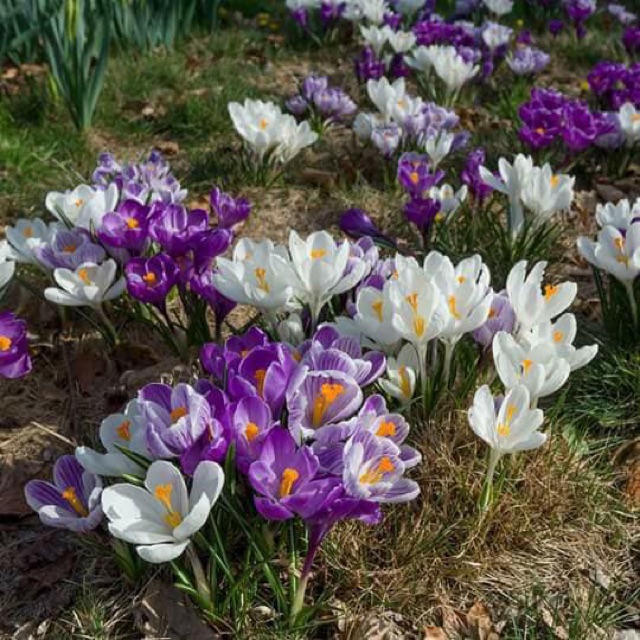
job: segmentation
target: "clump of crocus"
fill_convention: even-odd
[[[0,312],[0,377],[9,378],[17,378],[25,376],[31,371],[32,365],[29,350],[26,322],[18,318],[12,312]]]

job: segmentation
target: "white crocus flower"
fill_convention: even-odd
[[[413,50],[410,55],[405,57],[405,64],[422,73],[429,72],[433,66],[433,60],[434,54],[441,48],[437,45],[426,46],[422,45]]]
[[[405,53],[412,49],[416,42],[416,37],[414,33],[402,31],[394,31],[392,30],[388,37],[388,41],[391,47],[396,54]]]
[[[384,27],[372,26],[366,27],[362,25],[360,27],[360,33],[365,41],[374,51],[377,57],[380,57],[385,45],[389,40],[389,36],[393,33],[390,27],[386,25]]]
[[[466,199],[468,192],[467,185],[463,185],[458,191],[454,191],[454,188],[448,184],[443,184],[441,187],[435,186],[430,189],[428,193],[429,198],[440,201],[440,211],[436,217],[438,221],[443,219],[447,221],[451,220],[455,213]]]
[[[569,209],[574,197],[574,189],[575,177],[564,174],[554,174],[549,164],[545,164],[541,167],[533,167],[533,168],[521,191],[521,199],[526,208],[530,210],[536,217],[537,223],[547,220],[555,213]]]
[[[10,282],[13,277],[15,270],[15,262],[2,256],[0,259],[0,291],[2,291],[6,285]]]
[[[351,21],[360,21],[364,20],[373,25],[379,25],[383,23],[385,14],[389,11],[389,7],[384,0],[350,0],[346,5],[343,15],[344,18]]]
[[[572,372],[587,365],[596,355],[598,351],[598,345],[590,345],[579,348],[573,346],[577,331],[577,322],[574,314],[565,313],[554,322],[546,321],[535,326],[521,337],[521,342],[531,346],[543,343],[554,347],[557,356],[567,361]]]
[[[367,83],[367,90],[369,97],[386,121],[390,121],[394,112],[398,107],[403,108],[407,100],[406,87],[404,78],[398,78],[391,84],[385,76],[377,80],[369,80]]]
[[[383,390],[392,397],[396,398],[404,405],[408,404],[413,398],[420,369],[420,365],[417,352],[412,344],[407,343],[402,348],[396,358],[391,357],[387,357],[386,378],[380,378],[378,381]]]
[[[513,34],[513,30],[503,25],[492,22],[487,22],[486,25],[482,31],[482,39],[489,49],[494,50],[504,45],[508,44]]]
[[[513,9],[513,0],[483,0],[484,6],[488,8],[491,12],[498,16],[502,16],[510,13]]]
[[[538,343],[531,346],[525,343],[519,344],[511,334],[501,331],[495,335],[492,346],[494,362],[498,375],[506,388],[511,388],[520,384],[527,387],[534,403],[539,398],[553,394],[565,384],[569,376],[571,369],[568,361],[560,357],[552,343]]]
[[[620,109],[618,115],[621,130],[625,137],[626,143],[628,146],[632,146],[639,142],[640,142],[640,110],[637,110],[633,104],[627,101]]]
[[[108,530],[115,537],[135,545],[139,556],[151,564],[173,561],[183,553],[191,541],[191,537],[205,525],[211,511],[221,492],[224,481],[223,471],[216,462],[202,461],[195,470],[190,494],[188,493],[183,476],[174,465],[166,461],[156,461],[148,468],[144,488],[130,484],[116,484],[105,489],[102,494],[102,505],[104,513],[109,521]]]
[[[294,288],[295,276],[292,270],[289,257],[285,247],[274,245],[269,239],[258,242],[243,238],[236,244],[231,260],[221,257],[217,258],[217,272],[213,276],[213,283],[223,295],[241,304],[253,305],[270,316],[281,310],[294,308]]]
[[[431,170],[435,171],[439,165],[450,152],[456,135],[446,131],[441,131],[435,135],[432,135],[423,140],[423,147],[429,158]]]
[[[22,218],[17,220],[13,226],[7,226],[5,230],[6,236],[14,254],[14,259],[18,262],[22,262],[32,264],[39,264],[33,250],[37,247],[48,242],[54,229],[59,226],[57,222],[48,225],[40,218],[27,219]]]
[[[597,204],[596,209],[596,221],[601,228],[608,225],[615,227],[621,231],[626,231],[631,223],[636,219],[640,220],[640,198],[637,198],[632,207],[628,199],[623,199],[616,203]]]
[[[454,47],[450,46],[445,46],[433,51],[432,59],[434,71],[445,84],[450,94],[453,94],[459,91],[463,85],[473,78],[479,71],[479,66],[472,63],[467,63],[458,53]]]
[[[358,293],[356,300],[356,313],[353,318],[341,317],[336,318],[336,327],[340,332],[350,335],[356,335],[363,339],[363,343],[376,348],[381,348],[386,354],[395,352],[400,336],[393,323],[394,313],[394,307],[389,297],[389,283],[387,283],[382,291],[372,287],[362,287]]]
[[[283,320],[278,323],[276,330],[279,340],[287,343],[294,347],[299,346],[306,338],[303,324],[301,316],[297,313],[292,313]]]
[[[121,476],[125,474],[136,475],[141,475],[144,469],[130,458],[124,454],[119,447],[124,448],[147,458],[152,458],[146,446],[145,424],[141,416],[138,401],[133,399],[127,405],[123,412],[110,415],[102,421],[99,431],[100,440],[107,453],[100,453],[88,447],[83,446],[76,448],[75,456],[84,469],[98,475],[112,477]]]
[[[495,401],[488,386],[484,384],[476,391],[472,406],[468,412],[468,419],[471,427],[475,434],[491,447],[493,456],[500,456],[538,448],[546,442],[547,436],[539,431],[544,419],[543,412],[539,409],[530,409],[530,395],[526,387],[518,385],[509,390],[497,410]]]
[[[347,241],[337,244],[331,235],[325,231],[313,232],[304,241],[295,231],[291,231],[289,239],[289,249],[291,257],[291,266],[297,277],[296,294],[302,303],[309,305],[313,326],[315,327],[322,308],[333,296],[343,293],[354,287],[367,274],[369,268],[364,260],[350,256],[350,243]]]
[[[425,0],[399,0],[396,4],[396,8],[404,15],[411,16],[424,7],[425,3]]]
[[[521,199],[522,190],[533,170],[533,161],[531,157],[518,154],[512,165],[504,158],[499,158],[498,165],[500,178],[495,177],[492,172],[483,166],[479,167],[480,175],[483,181],[494,189],[508,196],[510,206],[509,219],[509,226],[514,236],[522,229],[525,219]]]
[[[375,128],[382,127],[385,123],[385,119],[378,114],[366,113],[359,113],[354,120],[352,127],[354,134],[359,141],[364,143],[370,141],[373,132]]]
[[[58,268],[53,271],[53,277],[59,288],[54,287],[46,288],[44,292],[45,298],[50,301],[65,306],[90,306],[98,309],[103,302],[112,300],[120,296],[125,288],[125,279],[121,278],[114,282],[117,269],[117,265],[113,259],[109,259],[99,265],[92,263],[83,263],[74,271],[64,268]]]
[[[517,319],[517,328],[520,333],[524,333],[540,323],[554,318],[564,312],[572,303],[577,293],[577,285],[572,282],[567,282],[556,285],[546,284],[543,292],[542,283],[547,263],[543,261],[536,263],[529,274],[526,275],[527,261],[520,261],[511,270],[508,276],[506,286],[508,297]]]
[[[273,156],[275,161],[284,164],[288,163],[295,157],[305,148],[313,144],[318,138],[318,134],[312,130],[308,121],[297,123],[293,116],[285,115],[281,125],[279,142],[274,151]]]
[[[119,196],[116,184],[111,184],[106,190],[96,189],[84,184],[67,193],[55,192],[49,192],[45,199],[45,206],[57,219],[66,224],[90,230],[99,228],[106,213],[115,210]]]

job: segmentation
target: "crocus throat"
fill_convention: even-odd
[[[8,336],[0,335],[0,352],[6,352],[11,348],[12,344],[12,340]]]
[[[77,274],[81,281],[85,283],[87,285],[91,285],[92,283],[88,273],[88,269],[82,268],[78,270]]]
[[[344,393],[344,388],[342,384],[336,383],[323,383],[320,392],[314,401],[312,416],[312,423],[314,427],[319,427],[322,423],[325,415],[330,406],[335,402],[338,397]]]
[[[400,389],[403,395],[406,399],[410,399],[412,395],[411,382],[405,366],[401,365],[398,370],[400,381]]]
[[[260,396],[263,398],[266,373],[266,369],[260,369],[255,371],[254,376],[256,383],[256,388]]]
[[[414,313],[417,313],[418,301],[418,293],[417,295],[416,291],[405,296],[405,299],[411,307]]]
[[[251,442],[257,437],[259,433],[259,429],[257,425],[253,422],[247,422],[244,433],[247,441]]]
[[[448,304],[449,310],[452,316],[458,321],[461,317],[457,310],[457,304],[456,297],[452,295],[453,296],[449,296],[448,300]]]
[[[327,251],[328,250],[320,248],[322,249],[315,249],[311,250],[310,255],[313,260],[322,258],[327,255]]]
[[[419,179],[419,174],[416,172],[414,171],[409,174],[409,178],[410,180],[414,185],[418,183]]]
[[[557,330],[553,332],[553,338],[554,342],[558,343],[562,341],[564,337],[564,336],[563,332]]]
[[[286,497],[290,495],[293,489],[294,484],[299,478],[300,474],[296,469],[287,467],[283,470],[280,483],[279,490],[279,497],[282,498]]]
[[[379,300],[371,304],[372,309],[374,312],[379,322],[382,323],[383,321],[383,300]]]
[[[74,205],[78,208],[81,207],[84,203],[85,201],[83,200],[85,199],[79,198],[74,201]]]
[[[75,488],[71,486],[69,486],[62,492],[62,496],[80,517],[86,517],[90,514],[87,509],[78,497]]]
[[[491,307],[488,314],[488,318],[494,318],[497,314],[497,312],[495,308],[493,307]]]
[[[257,267],[254,272],[256,279],[258,283],[257,285],[259,289],[263,290],[265,293],[269,293],[270,287],[266,280],[266,272],[265,268]]]
[[[558,185],[560,181],[560,177],[554,174],[550,178],[550,184],[552,188],[556,188]]]
[[[544,292],[544,296],[545,300],[549,300],[558,293],[559,287],[554,285],[547,284],[545,287]]]
[[[376,435],[382,437],[392,437],[396,435],[396,426],[394,422],[388,421],[383,421],[379,426],[376,432]]]
[[[33,229],[30,227],[26,227],[22,232],[24,237],[27,238],[32,238],[34,234]]]
[[[466,280],[467,279],[465,276],[461,275],[458,275],[456,279],[459,284],[463,284]]]
[[[139,222],[134,218],[129,217],[126,221],[127,227],[130,229],[135,229],[139,228]]]
[[[522,361],[522,365],[523,373],[526,375],[529,371],[532,365],[533,365],[533,361],[529,359],[525,359]]]
[[[129,441],[131,436],[130,435],[130,428],[131,424],[129,420],[125,420],[116,428],[116,432],[119,438],[123,440]]]
[[[172,424],[174,424],[188,413],[187,408],[183,406],[180,406],[175,408],[171,411],[170,416]]]
[[[164,517],[165,522],[172,528],[176,528],[182,521],[182,516],[177,512],[173,510],[171,499],[173,487],[170,483],[158,485],[154,488],[154,497],[164,506],[168,513]]]
[[[424,317],[419,315],[414,318],[413,323],[413,328],[415,333],[417,337],[421,338],[424,334],[426,326],[426,323]]]
[[[385,473],[389,473],[395,471],[395,466],[389,457],[385,456],[380,459],[380,460],[376,466],[371,468],[360,476],[359,480],[361,484],[376,484],[382,480]]]
[[[268,126],[268,120],[264,119],[266,118],[261,118],[259,122],[259,127],[261,130],[265,130]]]
[[[154,272],[149,272],[142,276],[142,280],[149,286],[153,285],[157,282],[157,278]]]
[[[513,419],[513,417],[516,411],[516,406],[511,404],[507,406],[506,411],[505,419],[503,423],[498,424],[497,431],[499,435],[505,437],[510,435],[511,431],[510,425]]]
[[[77,247],[77,246],[73,244],[68,244],[70,245],[65,245],[63,248],[63,252],[66,253],[72,253],[76,251]]]

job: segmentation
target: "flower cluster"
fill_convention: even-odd
[[[587,78],[590,89],[597,97],[603,108],[617,110],[628,102],[632,103],[635,107],[640,108],[640,62],[628,66],[622,63],[602,61],[597,63],[589,73]]]
[[[548,64],[550,60],[550,55],[534,47],[526,46],[516,48],[515,52],[506,58],[506,62],[510,69],[518,76],[532,76],[541,72]]]

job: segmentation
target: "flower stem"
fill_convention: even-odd
[[[197,590],[203,601],[210,605],[211,605],[211,591],[201,562],[193,546],[190,544],[186,550],[187,556],[191,566]]]
[[[114,346],[117,342],[117,332],[115,327],[109,319],[104,311],[102,304],[95,307],[96,312],[101,321],[104,325],[108,333],[111,342]]]
[[[428,415],[428,407],[427,403],[428,387],[427,358],[428,357],[426,345],[423,345],[418,350],[422,395],[424,418],[427,419]]]
[[[444,363],[443,376],[446,387],[448,387],[450,378],[452,362],[455,348],[455,342],[445,341],[445,350]]]
[[[480,498],[480,510],[482,514],[486,513],[494,500],[493,489],[493,481],[497,465],[500,459],[500,453],[491,448],[487,470]]]
[[[304,605],[304,600],[307,586],[310,578],[312,565],[319,546],[320,545],[310,546],[304,562],[301,574],[294,597],[290,612],[289,621],[290,626],[294,627],[298,616]]]
[[[638,307],[635,298],[633,281],[628,281],[630,282],[625,283],[625,286],[629,300],[632,314],[633,324],[636,329],[638,326]]]

